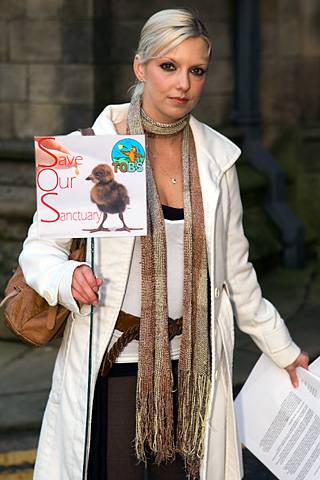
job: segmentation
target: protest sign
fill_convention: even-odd
[[[67,135],[61,136],[35,137],[37,201],[39,236],[43,238],[68,238],[130,236],[147,235],[146,208],[145,145],[143,135],[99,135],[93,136]]]

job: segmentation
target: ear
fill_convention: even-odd
[[[140,58],[140,57],[137,53],[134,58],[133,67],[134,72],[138,81],[142,81],[142,83],[145,79],[144,76],[144,65],[141,63]]]

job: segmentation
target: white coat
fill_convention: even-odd
[[[248,243],[244,235],[242,225],[242,208],[236,171],[234,164],[240,154],[239,148],[213,129],[191,117],[190,123],[195,141],[205,216],[205,229],[211,286],[212,385],[205,441],[205,453],[201,468],[201,480],[238,480],[242,478],[241,451],[237,437],[232,398],[232,363],[234,343],[234,333],[233,320],[235,316],[241,330],[249,334],[260,348],[279,366],[283,367],[293,362],[300,353],[299,348],[294,344],[282,319],[272,304],[263,298],[253,267],[248,261]],[[80,312],[71,294],[71,281],[73,272],[78,263],[68,260],[69,240],[41,240],[37,238],[36,217],[25,242],[19,261],[27,282],[52,305],[60,302],[72,311],[69,318],[54,369],[52,385],[43,421],[34,476],[34,480],[81,480],[84,451],[87,391],[89,319],[87,305]],[[122,238],[100,239],[95,241],[95,273],[105,279],[100,295],[100,305],[95,312],[93,332],[92,378],[91,393],[94,387],[103,355],[110,341],[125,291],[135,238]],[[115,133],[114,125],[126,117],[128,105],[107,106],[93,125],[96,134]],[[222,342],[222,355],[218,366],[215,338]],[[91,394],[90,413],[93,400]]]

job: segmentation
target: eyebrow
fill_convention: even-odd
[[[180,63],[178,62],[172,58],[171,57],[163,56],[158,58],[159,61],[164,60],[170,61],[174,63]],[[191,66],[205,66],[207,67],[209,63],[209,61],[203,61],[203,62],[195,63]]]

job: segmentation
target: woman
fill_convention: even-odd
[[[95,241],[95,274],[89,265],[68,261],[69,240],[43,241],[36,236],[36,220],[30,229],[20,260],[27,282],[53,305],[60,302],[72,311],[55,364],[52,387],[43,423],[34,478],[38,480],[57,479],[143,479],[146,464],[149,479],[181,479],[234,480],[242,478],[241,453],[237,439],[232,397],[233,314],[242,330],[250,334],[259,347],[280,367],[286,367],[295,386],[297,381],[295,370],[297,366],[307,367],[308,359],[293,342],[279,314],[267,300],[263,299],[252,265],[248,261],[248,244],[242,230],[242,210],[235,164],[241,151],[222,135],[190,116],[199,99],[205,83],[212,45],[203,24],[188,11],[180,9],[159,11],[145,23],[133,65],[137,83],[131,104],[107,106],[93,125],[94,134],[120,133],[146,134],[149,235],[141,238],[101,239]],[[91,446],[85,446],[86,422],[88,336],[89,326],[87,304],[96,305],[93,329],[92,379],[96,395],[89,405],[91,424]],[[120,325],[123,315],[129,327],[140,321],[140,337],[128,344],[116,359],[109,375],[103,377],[111,346],[121,337]],[[88,460],[87,477],[82,471],[82,461],[86,452]],[[175,330],[173,340],[168,341],[168,329]],[[85,305],[79,311],[78,303]]]

